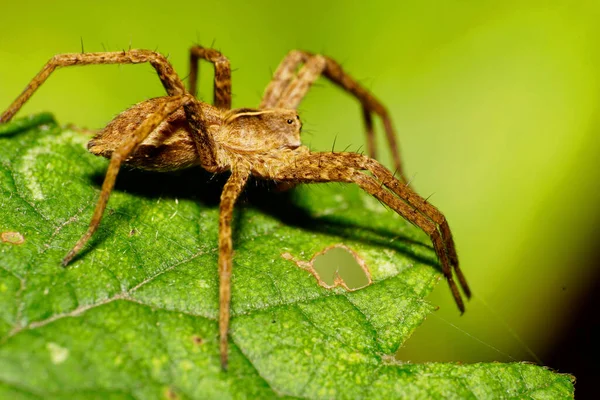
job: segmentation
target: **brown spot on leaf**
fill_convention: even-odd
[[[328,247],[314,255],[310,261],[305,261],[297,259],[291,254],[286,252],[281,255],[284,259],[292,261],[299,267],[311,273],[316,278],[319,285],[325,288],[330,289],[340,286],[349,291],[354,291],[370,285],[372,282],[370,272],[365,262],[358,254],[348,247],[342,244],[337,244]],[[353,258],[357,265],[357,269],[364,274],[364,277],[359,284],[355,284],[349,285],[347,281],[340,276],[340,265],[336,265],[333,276],[333,280],[331,283],[322,277],[319,271],[320,268],[315,268],[315,261],[319,261],[319,258],[324,257],[325,255],[333,250],[337,250],[339,249],[348,254]]]
[[[129,237],[131,237],[137,234],[137,230],[136,229],[132,229],[129,233]]]
[[[204,343],[204,339],[201,337],[197,335],[193,335],[195,336],[192,336],[192,340],[195,345],[202,345]]]
[[[170,400],[178,400],[179,398],[178,394],[176,393],[172,387],[166,387],[164,393],[164,398]]]
[[[17,232],[2,232],[0,235],[2,242],[11,244],[16,245],[20,245],[24,243],[25,242],[25,238],[24,237],[21,233]]]

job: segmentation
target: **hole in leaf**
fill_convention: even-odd
[[[346,285],[351,290],[355,290],[367,286],[370,281],[365,272],[359,264],[352,253],[345,248],[341,247],[335,247],[328,250],[324,253],[316,256],[313,261],[313,268],[325,283],[331,286],[335,286],[335,280],[338,276]]]
[[[282,254],[283,258],[293,261],[300,267],[311,273],[317,280],[320,286],[330,289],[338,286],[342,286],[349,291],[353,291],[365,287],[372,283],[370,273],[364,261],[352,250],[343,244],[339,244],[328,247],[322,251],[314,255],[312,259],[308,262],[296,259],[289,253]]]

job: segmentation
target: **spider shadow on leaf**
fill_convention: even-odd
[[[407,237],[385,228],[354,223],[334,215],[324,216],[313,216],[308,209],[299,204],[297,188],[278,192],[272,182],[255,179],[248,184],[236,208],[233,234],[234,246],[238,239],[239,233],[246,220],[243,214],[248,207],[277,219],[284,224],[307,231],[339,237],[341,242],[348,240],[363,242],[376,247],[391,249],[405,255],[413,260],[433,267],[442,271],[431,245]],[[114,190],[146,198],[171,198],[186,199],[194,201],[204,208],[218,208],[223,187],[229,174],[212,174],[200,168],[194,168],[173,172],[150,172],[123,167]],[[104,225],[104,233],[93,237],[89,246],[79,255],[82,257],[112,234],[114,227]],[[99,189],[104,178],[103,174],[95,173],[89,176],[95,187]],[[414,250],[415,244],[432,252],[430,257]]]
[[[331,236],[339,237],[340,241],[349,240],[361,242],[377,247],[391,249],[408,257],[417,262],[432,266],[441,271],[441,267],[437,261],[433,247],[429,244],[418,241],[383,227],[378,227],[373,224],[362,224],[349,221],[340,216],[333,215],[321,216],[316,216],[312,214],[303,206],[299,204],[299,192],[295,189],[279,192],[258,188],[249,193],[249,206],[278,219],[284,224],[297,227],[304,230]],[[428,257],[414,251],[413,246],[426,248],[432,256]]]

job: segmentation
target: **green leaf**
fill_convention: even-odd
[[[270,398],[284,396],[303,398],[572,398],[572,377],[529,364],[408,364],[395,361],[394,353],[435,307],[423,300],[441,277],[426,235],[353,186],[327,185],[301,187],[279,194],[253,183],[239,204],[236,214],[230,364],[228,373],[220,371],[217,323],[218,308],[217,241],[218,202],[222,180],[195,169],[173,174],[148,173],[123,169],[99,229],[83,251],[67,269],[60,266],[61,259],[87,228],[108,161],[85,152],[86,135],[59,128],[47,113],[0,126],[0,398],[110,398]],[[341,243],[357,254],[367,267],[373,282],[358,290],[323,287],[303,266],[324,249]]]

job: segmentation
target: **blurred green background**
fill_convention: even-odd
[[[181,76],[187,76],[188,48],[195,43],[218,48],[232,60],[234,107],[256,107],[272,72],[289,49],[300,48],[329,55],[339,62],[387,105],[398,132],[405,167],[414,187],[445,213],[454,232],[462,265],[475,294],[464,316],[459,316],[446,284],[440,284],[430,299],[441,309],[420,328],[398,355],[405,361],[488,361],[535,360],[527,346],[547,365],[572,327],[573,318],[598,274],[596,268],[600,195],[599,138],[600,5],[595,1],[476,1],[394,1],[212,2],[103,1],[86,4],[76,1],[28,1],[3,2],[0,11],[0,108],[6,108],[54,53],[81,51],[81,39],[87,51],[120,50],[130,47],[154,49],[166,53]],[[122,109],[145,98],[164,95],[159,81],[150,66],[96,66],[58,71],[24,108],[20,115],[51,110],[60,122],[99,129]],[[323,80],[300,106],[306,130],[303,140],[315,149],[327,150],[337,135],[336,149],[356,148],[364,142],[361,114],[356,101]],[[202,68],[201,97],[211,99],[211,68]],[[382,160],[391,166],[388,152],[382,151]],[[563,366],[549,364],[563,372],[576,372]]]

